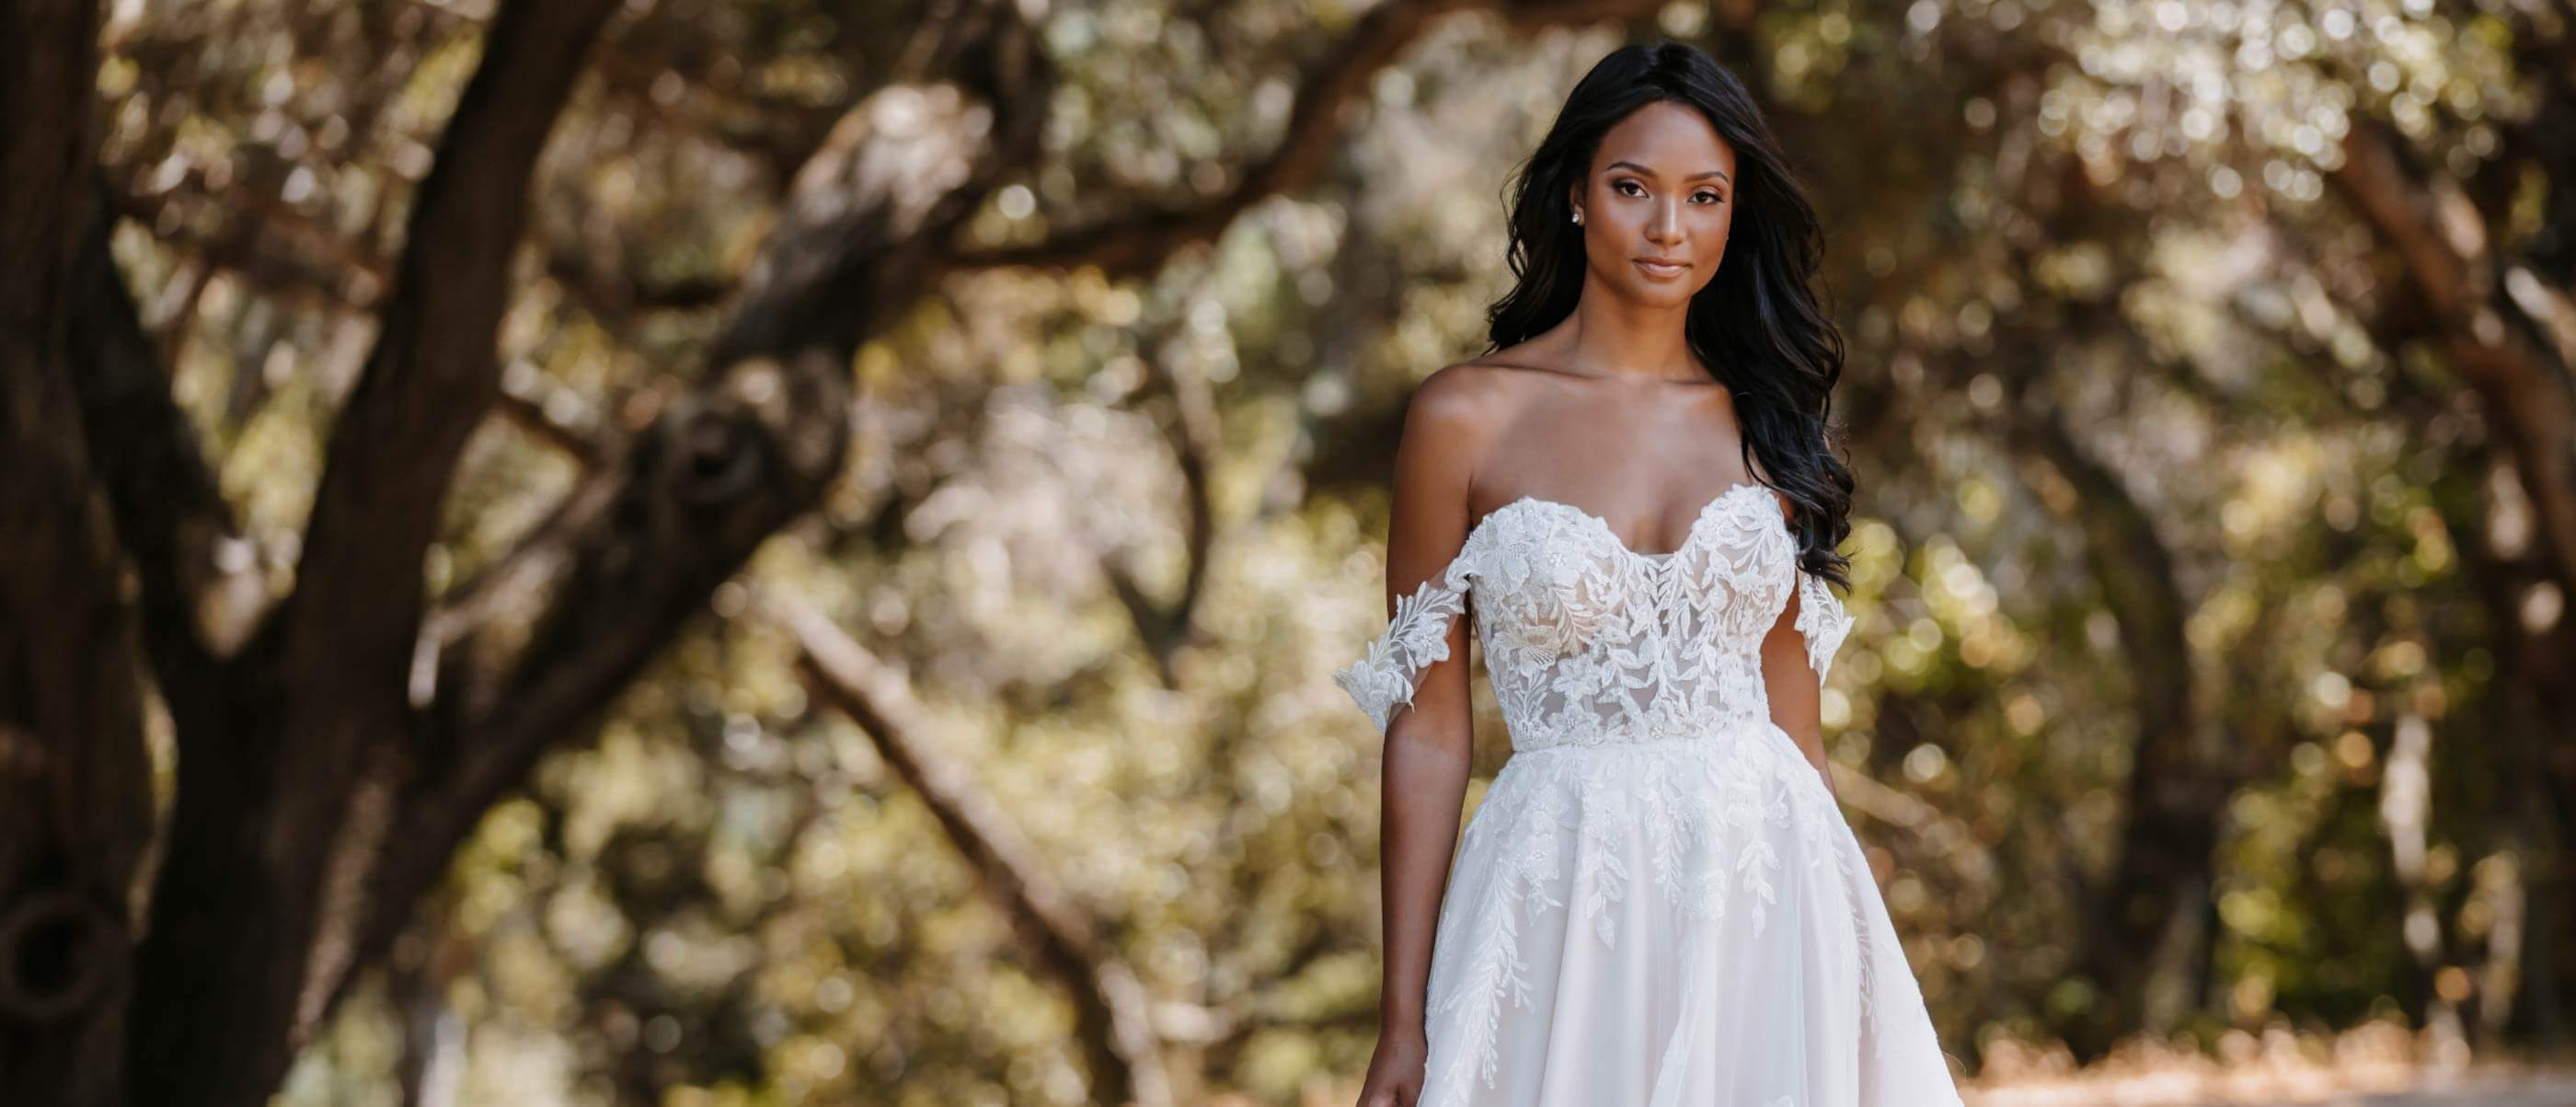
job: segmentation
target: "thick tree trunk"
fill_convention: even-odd
[[[2563,720],[2576,719],[2576,623],[2564,618],[2537,629],[2522,620],[2523,597],[2549,577],[2547,561],[2529,550],[2496,550],[2484,497],[2472,508],[2463,496],[2438,498],[2462,559],[2462,575],[2483,602],[2496,642],[2495,698],[2480,724],[2500,769],[2498,813],[2522,889],[2522,920],[2509,947],[2492,931],[2484,958],[2509,970],[2504,981],[2491,978],[2480,985],[2481,1020],[2545,1056],[2562,1055],[2570,1044],[2567,936],[2576,931],[2576,880],[2571,880],[2570,846],[2576,843],[2576,780]],[[2501,468],[2505,458],[2493,455],[2482,460]]]
[[[854,109],[802,170],[699,381],[655,396],[644,426],[614,430],[589,453],[600,471],[508,565],[507,594],[545,605],[523,652],[500,661],[452,646],[482,611],[433,610],[419,571],[466,439],[500,400],[494,352],[535,161],[615,0],[507,0],[493,14],[479,61],[418,193],[368,362],[331,427],[292,595],[277,607],[208,601],[228,583],[213,567],[233,525],[107,250],[107,226],[86,223],[97,27],[93,5],[59,2],[10,5],[0,23],[0,185],[25,190],[0,211],[0,520],[9,530],[0,642],[0,939],[29,934],[46,956],[0,961],[0,1086],[16,1094],[29,1073],[63,1082],[44,1102],[258,1105],[364,966],[377,962],[483,813],[549,751],[569,745],[768,537],[818,503],[846,456],[851,356],[873,331],[956,262],[957,232],[1007,174],[1039,158],[1053,70],[1013,3],[966,4],[928,37],[900,110]],[[1311,173],[1369,73],[1458,0],[1429,0],[1370,17],[1389,42],[1362,37],[1302,86],[1291,137],[1248,185],[1210,210],[1228,214]],[[103,984],[11,975],[20,963],[77,964],[56,951],[128,947],[125,911],[151,825],[141,740],[140,658],[157,678],[176,731],[179,778],[145,930],[130,957],[100,956]],[[1519,22],[1576,21],[1653,4],[1497,4]],[[1212,216],[1118,253],[1140,267],[1224,224]],[[31,980],[69,1014],[12,1013],[8,989]],[[140,585],[141,646],[119,589],[128,566]]]
[[[2555,36],[2518,35],[2516,61],[2544,101],[2535,117],[2511,131],[2513,159],[2499,161],[2486,178],[2511,185],[2534,167],[2557,186],[2545,198],[2546,231],[2527,240],[2537,253],[2517,254],[2520,243],[2495,243],[2488,236],[2510,221],[2494,214],[2506,202],[2493,187],[2474,192],[2423,161],[2393,127],[2375,120],[2360,120],[2343,139],[2344,162],[2325,179],[2400,268],[2406,285],[2391,301],[2420,309],[2421,329],[2403,328],[2397,340],[2422,339],[2473,393],[2531,526],[2526,553],[2508,565],[2490,551],[2469,551],[2500,570],[2474,571],[2488,588],[2504,655],[2499,675],[2508,714],[2532,718],[2527,739],[2517,719],[2500,738],[2517,772],[2510,786],[2538,791],[2518,795],[2525,844],[2535,852],[2525,873],[2530,921],[2511,1023],[2520,1035],[2562,1049],[2570,1003],[2564,921],[2576,912],[2576,880],[2569,879],[2568,851],[2576,826],[2576,744],[2564,740],[2564,721],[2576,707],[2576,658],[2567,619],[2537,631],[2522,625],[2523,595],[2544,580],[2562,596],[2576,595],[2576,338],[2576,309],[2565,283],[2576,216],[2564,184],[2573,146],[2559,125],[2576,115],[2576,88],[2565,76],[2570,47]]]
[[[137,954],[138,990],[129,1029],[131,1094],[142,1103],[263,1104],[351,975],[360,938],[374,910],[366,892],[441,731],[411,700],[411,662],[425,607],[420,569],[465,440],[498,399],[495,337],[523,227],[532,168],[615,0],[524,0],[502,6],[417,197],[375,349],[333,426],[292,595],[223,671],[218,700],[181,719],[179,789],[167,855],[152,899],[154,924]]]
[[[2147,514],[2113,473],[2088,456],[2054,411],[2019,412],[2007,433],[2020,451],[2043,462],[2076,488],[2073,522],[2085,533],[2085,556],[2102,588],[2130,668],[2130,696],[2136,736],[2124,812],[2110,873],[2088,897],[2076,968],[2101,990],[2090,1009],[2065,1030],[2079,1057],[2099,1056],[2119,1034],[2139,1029],[2160,1030],[2206,990],[2194,974],[2206,964],[2214,914],[2210,893],[2219,821],[2232,785],[2218,729],[2201,711],[2185,628],[2190,608],[2177,580],[2172,557]]]
[[[0,195],[0,474],[0,663],[0,1087],[13,1102],[105,1107],[120,1101],[131,892],[153,831],[140,673],[132,664],[133,613],[118,587],[115,531],[93,480],[65,349],[94,138],[90,75],[96,65],[97,10],[79,0],[26,0],[0,8]]]

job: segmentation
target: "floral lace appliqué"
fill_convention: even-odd
[[[1446,569],[1399,599],[1389,622],[1360,658],[1333,677],[1383,733],[1398,708],[1409,705],[1426,669],[1449,657],[1448,635],[1472,593],[1488,673],[1516,750],[1701,736],[1764,722],[1770,717],[1758,646],[1796,594],[1809,664],[1820,683],[1854,622],[1826,581],[1797,567],[1795,542],[1773,494],[1762,484],[1736,484],[1702,507],[1679,549],[1646,555],[1628,549],[1604,520],[1572,505],[1528,496],[1513,500],[1480,519]]]
[[[1473,599],[1475,631],[1514,751],[1461,835],[1461,862],[1439,917],[1425,1010],[1433,1034],[1431,1107],[1468,1103],[1473,1087],[1496,1088],[1509,1034],[1553,995],[1565,959],[1584,944],[1603,951],[1630,948],[1633,935],[1680,944],[1681,976],[1714,966],[1713,942],[1757,939],[1788,925],[1857,993],[1859,1053],[1939,1057],[1859,843],[1803,751],[1771,720],[1759,645],[1793,603],[1809,666],[1820,685],[1854,622],[1825,580],[1797,567],[1795,540],[1774,496],[1761,485],[1735,485],[1707,502],[1673,552],[1641,555],[1625,546],[1605,520],[1567,504],[1523,496],[1480,519],[1446,569],[1399,599],[1383,633],[1335,679],[1382,732],[1414,695],[1426,670],[1451,656],[1450,633]],[[1685,1012],[1726,1002],[1706,971],[1681,998]],[[1676,1075],[1689,1067],[1690,1055],[1666,1045],[1658,1070]],[[1784,1095],[1761,1107],[1802,1107]]]

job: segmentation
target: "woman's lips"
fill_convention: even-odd
[[[1663,280],[1676,279],[1688,271],[1688,265],[1681,263],[1660,263],[1645,259],[1636,259],[1634,263],[1652,279]]]

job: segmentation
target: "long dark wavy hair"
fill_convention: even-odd
[[[1843,369],[1845,342],[1811,286],[1824,249],[1818,217],[1752,97],[1736,77],[1704,52],[1686,43],[1629,44],[1607,55],[1576,84],[1543,141],[1519,167],[1506,187],[1509,229],[1508,259],[1517,284],[1489,308],[1489,354],[1537,335],[1572,314],[1583,286],[1586,259],[1582,226],[1571,222],[1570,194],[1584,180],[1605,131],[1644,105],[1669,100],[1699,111],[1736,153],[1735,212],[1720,268],[1686,310],[1685,342],[1734,397],[1749,473],[1764,473],[1798,505],[1795,527],[1801,567],[1849,588],[1848,560],[1835,550],[1847,533],[1854,478],[1830,448],[1831,391]]]

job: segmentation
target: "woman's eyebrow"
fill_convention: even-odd
[[[1623,160],[1611,162],[1607,168],[1613,169],[1624,167],[1651,177],[1657,174],[1636,163]],[[1714,177],[1731,182],[1731,178],[1721,171],[1711,169],[1682,178],[1686,181]]]

